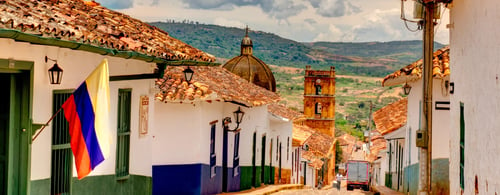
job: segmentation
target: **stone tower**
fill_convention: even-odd
[[[311,70],[311,66],[306,66],[304,86],[304,116],[306,117],[305,124],[306,125],[312,128],[316,131],[320,132],[332,137],[335,137],[335,68],[332,66],[329,71],[315,70]],[[326,174],[322,176],[322,180],[328,184],[332,183],[335,178],[335,144],[328,153],[325,163],[327,166],[322,168],[321,172],[325,172]],[[317,172],[317,176],[322,175]]]
[[[325,134],[335,137],[335,67],[330,67],[330,71],[312,70],[310,66],[306,66],[304,86],[304,114],[306,118],[305,124],[310,127]]]

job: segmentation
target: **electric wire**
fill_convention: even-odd
[[[422,30],[422,26],[419,23],[419,21],[415,21],[406,19],[404,7],[404,1],[406,0],[401,0],[401,14],[400,18],[404,21],[405,27],[411,32],[417,32],[421,30]],[[408,24],[408,22],[417,23],[417,28],[415,29],[411,29]],[[419,2],[420,2],[420,0],[416,0]]]

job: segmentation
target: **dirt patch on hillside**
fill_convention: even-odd
[[[288,67],[273,65],[269,65],[271,69],[277,72],[282,72],[290,74],[303,74],[304,69],[302,68]]]

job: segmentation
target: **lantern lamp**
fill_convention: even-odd
[[[56,63],[48,70],[49,76],[50,84],[60,84],[62,80],[63,71],[62,68],[59,67],[56,60],[51,59],[46,56],[45,57],[45,62],[47,63],[48,60],[54,61]]]
[[[191,70],[189,66],[183,71],[185,78],[185,80],[189,83],[191,80],[193,76],[194,72],[192,69]]]
[[[411,86],[406,83],[405,84],[403,87],[405,96],[406,95],[410,95],[409,94],[411,90]]]

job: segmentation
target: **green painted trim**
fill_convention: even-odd
[[[8,124],[8,141],[7,145],[8,149],[7,154],[7,194],[28,194],[30,173],[30,157],[31,149],[30,145],[31,141],[32,122],[31,117],[32,113],[33,75],[33,62],[8,60],[9,59],[0,59],[0,72],[5,73],[10,73],[10,100],[9,104],[11,105],[9,113],[10,117]]]
[[[22,70],[26,70],[31,71],[33,68],[33,62],[27,61],[14,60],[4,59],[0,59],[0,68],[4,70],[9,70],[16,71],[13,73],[21,73]],[[10,62],[13,64],[9,65],[9,63]]]
[[[249,188],[256,187],[260,187],[262,183],[268,183],[266,181],[269,181],[269,173],[268,171],[275,169],[268,166],[265,166],[265,176],[264,181],[261,181],[261,173],[262,169],[260,166],[256,166],[256,178],[255,186],[252,186],[252,166],[241,166],[240,169],[240,190],[251,189]]]
[[[89,195],[100,194],[133,195],[137,194],[144,195],[152,194],[152,178],[147,176],[134,175],[130,175],[128,180],[121,180],[117,181],[115,175],[105,175],[101,176],[89,176],[79,181],[76,177],[72,178],[72,182],[71,195]],[[36,180],[31,181],[31,194],[50,194],[50,178],[46,179]]]
[[[219,66],[221,63],[205,62],[201,62],[189,60],[173,61],[132,51],[122,51],[115,49],[105,48],[77,42],[58,39],[57,38],[43,37],[38,35],[30,34],[18,30],[8,29],[0,29],[0,38],[5,38],[14,39],[15,41],[26,42],[33,44],[53,46],[64,48],[68,48],[74,50],[86,51],[88,52],[117,57],[128,59],[135,59],[147,62],[160,63],[165,63],[171,66],[182,66],[186,65],[197,66]]]

